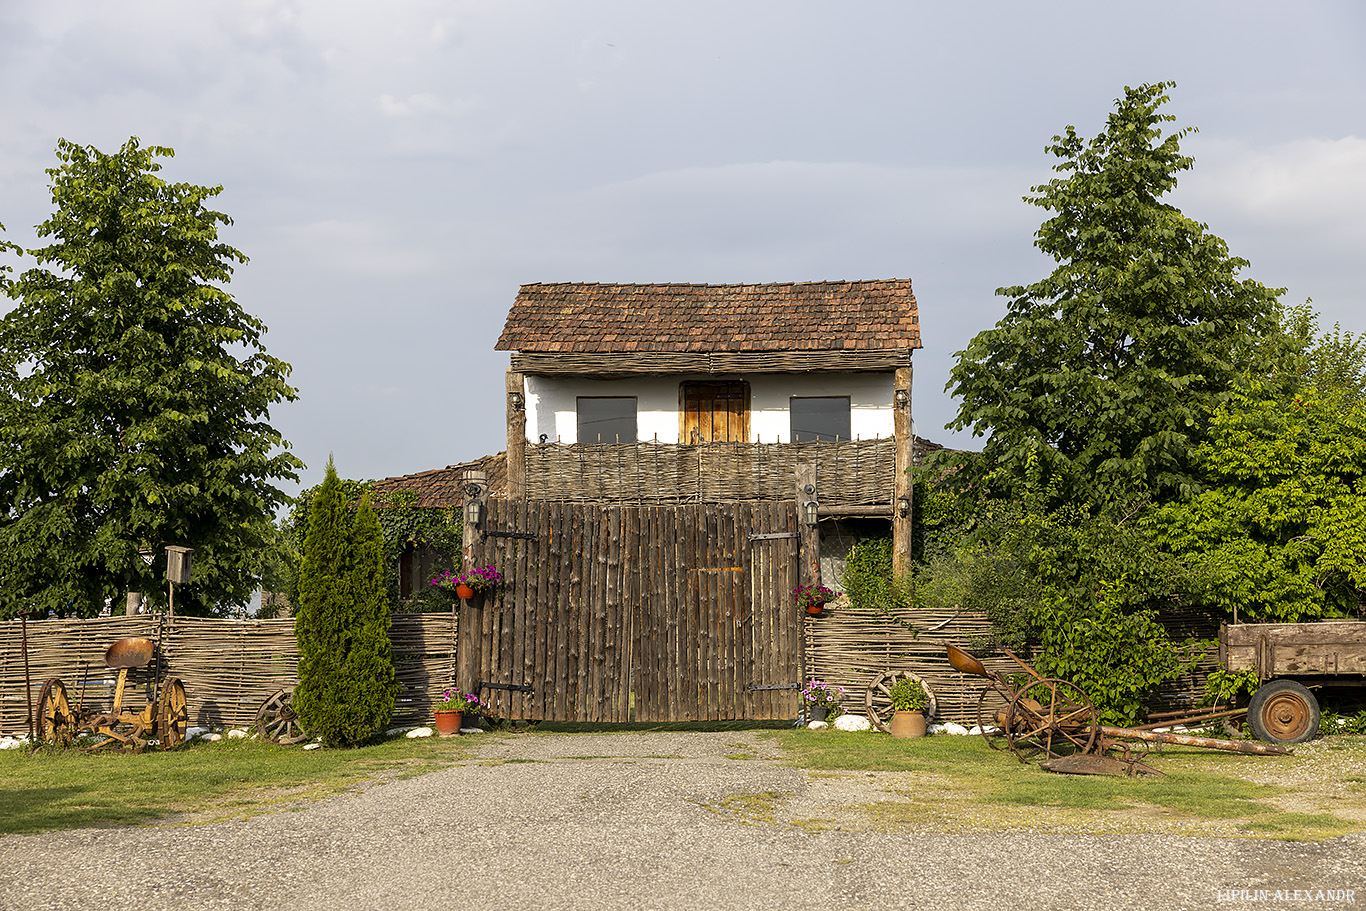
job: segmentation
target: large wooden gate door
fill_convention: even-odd
[[[674,721],[796,717],[801,667],[801,621],[791,599],[797,572],[795,509],[791,503],[716,503],[671,507],[605,507],[571,503],[492,501],[481,547],[471,556],[475,565],[495,564],[510,581],[499,593],[463,605],[459,627],[457,681],[471,693],[477,689],[500,717],[576,721]]]

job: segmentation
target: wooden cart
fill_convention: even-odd
[[[1249,702],[1248,725],[1259,738],[1270,743],[1299,743],[1316,736],[1320,723],[1320,706],[1310,687],[1350,685],[1359,686],[1366,682],[1366,622],[1351,620],[1328,620],[1305,623],[1281,624],[1222,624],[1219,633],[1219,661],[1230,671],[1255,670],[1262,684]]]
[[[140,712],[124,709],[123,700],[129,670],[149,665],[155,653],[155,643],[147,638],[131,637],[117,641],[106,650],[104,660],[107,668],[119,670],[112,708],[107,712],[88,711],[82,704],[72,710],[65,685],[58,677],[47,680],[40,691],[37,710],[36,729],[38,741],[69,746],[82,734],[102,735],[106,738],[91,748],[130,747],[140,753],[150,740],[156,740],[163,751],[185,743],[188,726],[188,711],[185,690],[178,677],[163,680],[154,697]]]

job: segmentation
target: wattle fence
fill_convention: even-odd
[[[104,666],[105,649],[123,637],[146,637],[157,643],[156,658],[145,668],[130,671],[123,705],[137,710],[151,698],[157,681],[177,676],[185,686],[191,725],[207,727],[251,726],[261,705],[276,691],[297,684],[297,653],[293,620],[225,620],[144,615],[140,616],[74,620],[36,620],[27,622],[28,689],[35,704],[44,681],[54,677],[63,680],[72,704],[105,710],[112,702],[117,673]],[[394,724],[426,723],[431,717],[431,703],[452,683],[455,664],[456,620],[451,613],[395,614],[390,632],[397,675],[402,687],[395,710]],[[27,704],[21,621],[0,621],[0,734],[27,734]]]

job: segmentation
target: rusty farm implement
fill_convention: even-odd
[[[980,676],[990,681],[979,697],[977,715],[978,730],[992,749],[1009,749],[1022,762],[1038,761],[1042,767],[1054,771],[1088,774],[1162,774],[1141,761],[1153,744],[1177,744],[1250,754],[1283,755],[1292,751],[1284,746],[1181,734],[1152,728],[1198,724],[1230,718],[1238,711],[1218,710],[1173,716],[1151,725],[1125,728],[1103,725],[1091,699],[1080,687],[1069,681],[1041,676],[1033,667],[1005,648],[1001,651],[1021,668],[1021,673],[1009,675],[988,670],[978,659],[954,645],[947,645],[948,661],[959,672]]]
[[[90,749],[129,748],[140,753],[152,739],[165,751],[185,743],[188,726],[188,710],[185,690],[180,680],[174,677],[163,680],[146,706],[137,712],[123,705],[130,670],[146,667],[155,655],[155,643],[145,637],[128,637],[117,641],[105,651],[104,662],[107,668],[118,671],[112,706],[107,712],[84,707],[84,689],[75,710],[71,707],[67,689],[62,680],[54,677],[45,682],[40,690],[35,721],[37,741],[61,745],[70,745],[83,735],[102,736],[106,738]]]

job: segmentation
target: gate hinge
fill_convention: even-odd
[[[539,536],[535,533],[523,532],[509,532],[503,531],[489,530],[484,532],[484,535],[488,537],[507,538],[526,540],[537,540]]]

